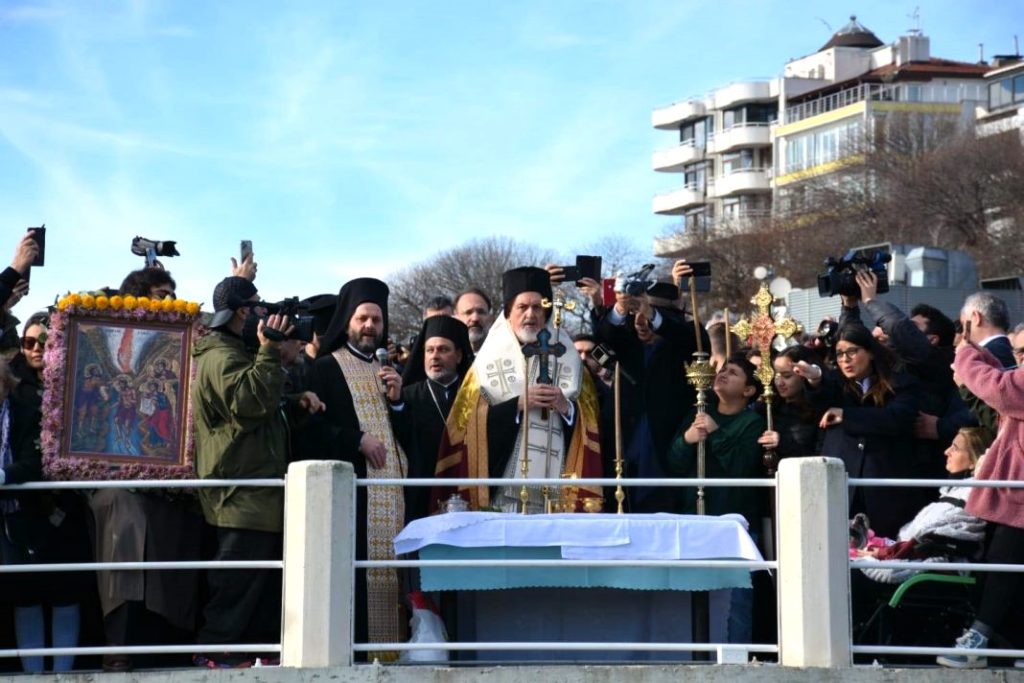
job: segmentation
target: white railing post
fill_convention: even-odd
[[[786,458],[780,462],[777,487],[779,580],[778,585],[780,663],[784,666],[805,667],[847,667],[851,665],[850,576],[848,553],[849,542],[847,478],[843,462],[833,457]]]
[[[285,512],[282,633],[282,666],[311,667],[348,666],[352,664],[353,623],[354,499],[354,473],[351,464],[338,461],[302,461],[289,465],[285,486]]]

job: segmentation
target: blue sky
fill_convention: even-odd
[[[607,235],[630,235],[645,251],[671,220],[650,214],[650,198],[677,180],[650,170],[651,151],[672,144],[672,134],[650,128],[650,110],[737,80],[778,75],[788,59],[815,52],[853,13],[887,43],[912,26],[915,6],[934,55],[974,62],[981,42],[987,55],[1012,52],[1014,33],[1024,33],[1022,0],[821,2],[716,0],[499,2],[289,2],[243,1],[0,2],[0,206],[5,260],[25,226],[48,223],[47,266],[33,274],[30,299],[15,311],[23,317],[59,292],[116,284],[142,261],[128,252],[133,235],[178,240],[182,256],[167,261],[184,298],[207,302],[242,239],[252,239],[261,271],[257,283],[266,298],[335,290],[350,277],[386,274],[477,236],[507,235],[567,253]]]

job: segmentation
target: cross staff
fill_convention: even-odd
[[[776,319],[771,314],[771,304],[775,301],[766,283],[762,282],[758,292],[750,301],[759,309],[750,322],[745,319],[740,320],[731,328],[737,335],[744,339],[750,338],[753,346],[760,350],[762,361],[755,374],[763,386],[763,397],[765,402],[767,429],[774,432],[772,407],[774,371],[771,362],[771,347],[775,337],[781,335],[785,340],[801,331],[802,327],[795,321],[787,316]],[[766,449],[763,459],[768,475],[773,476],[779,459],[773,449]],[[728,320],[726,322],[726,334],[729,334]]]
[[[550,344],[551,334],[547,328],[543,328],[537,334],[537,341],[525,344],[522,348],[523,355],[528,359],[533,356],[538,356],[539,370],[537,384],[554,384],[549,368],[548,356],[554,356],[556,360],[566,352],[566,346],[556,340],[555,344]]]
[[[550,385],[554,383],[549,367],[549,356],[554,356],[557,370],[557,359],[567,351],[565,345],[557,341],[553,344],[550,343],[551,333],[546,327],[537,332],[537,342],[525,344],[522,349],[527,370],[524,385],[524,417],[528,415],[529,408],[528,397],[528,387],[530,379],[529,362],[531,357],[537,356],[539,366],[537,383]],[[529,418],[525,418],[523,436],[523,460],[521,466],[521,471],[524,478],[528,478],[529,466],[529,459],[527,443],[529,436]],[[552,429],[547,408],[543,408],[541,412],[542,419],[547,420],[547,447],[544,465],[544,477],[548,476],[548,462],[550,458],[552,435]],[[528,490],[524,483],[520,492],[520,498],[522,505],[521,513],[526,514],[528,498]],[[546,485],[543,489],[546,507],[549,493],[549,489]]]

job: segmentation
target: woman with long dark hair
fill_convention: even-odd
[[[85,521],[85,507],[78,492],[26,492],[17,494],[0,492],[0,513],[3,523],[3,533],[0,539],[0,561],[6,565],[89,561]],[[0,424],[3,484],[22,483],[42,479],[41,454],[39,450],[43,357],[47,336],[48,315],[44,312],[33,314],[23,328],[20,351],[11,361],[2,384],[5,390],[0,398]],[[50,646],[55,647],[73,647],[78,644],[80,613],[79,601],[90,584],[86,573],[72,572],[57,576],[49,573],[13,574],[5,583],[14,604],[15,634],[19,649],[46,647],[46,622],[50,624]],[[43,657],[21,657],[25,672],[43,672]],[[70,671],[74,656],[53,657],[53,671]]]
[[[803,346],[792,346],[779,353],[773,361],[774,377],[773,383],[776,399],[773,404],[773,430],[768,430],[757,440],[763,447],[775,450],[779,458],[814,455],[817,450],[819,429],[818,425],[822,411],[809,401],[806,389],[806,380],[794,370],[800,362],[813,366],[821,360],[815,351]]]
[[[800,361],[793,370],[806,379],[809,385],[807,394],[811,404],[823,411],[819,426],[823,431],[820,451],[823,455],[842,459],[851,478],[912,478],[917,475],[912,445],[912,432],[918,409],[916,381],[910,375],[895,368],[893,354],[875,339],[860,322],[843,324],[839,329],[834,349],[836,368],[823,372],[819,367]],[[901,525],[928,501],[923,489],[909,488],[856,487],[850,489],[850,517],[857,513],[866,513],[876,533],[895,538]]]

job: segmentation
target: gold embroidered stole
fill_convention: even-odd
[[[380,367],[377,361],[365,362],[343,347],[333,353],[349,388],[361,430],[380,439],[388,449],[384,468],[375,469],[367,461],[367,476],[373,478],[404,478],[408,470],[407,457],[394,437],[390,421],[389,411],[378,374]],[[366,527],[368,560],[395,560],[393,540],[402,530],[404,523],[404,501],[402,488],[394,486],[375,486],[367,488],[367,512]],[[401,596],[397,569],[366,569],[368,617],[368,636],[371,643],[400,642],[404,631],[400,612]],[[381,660],[390,659],[397,653],[376,653]]]

